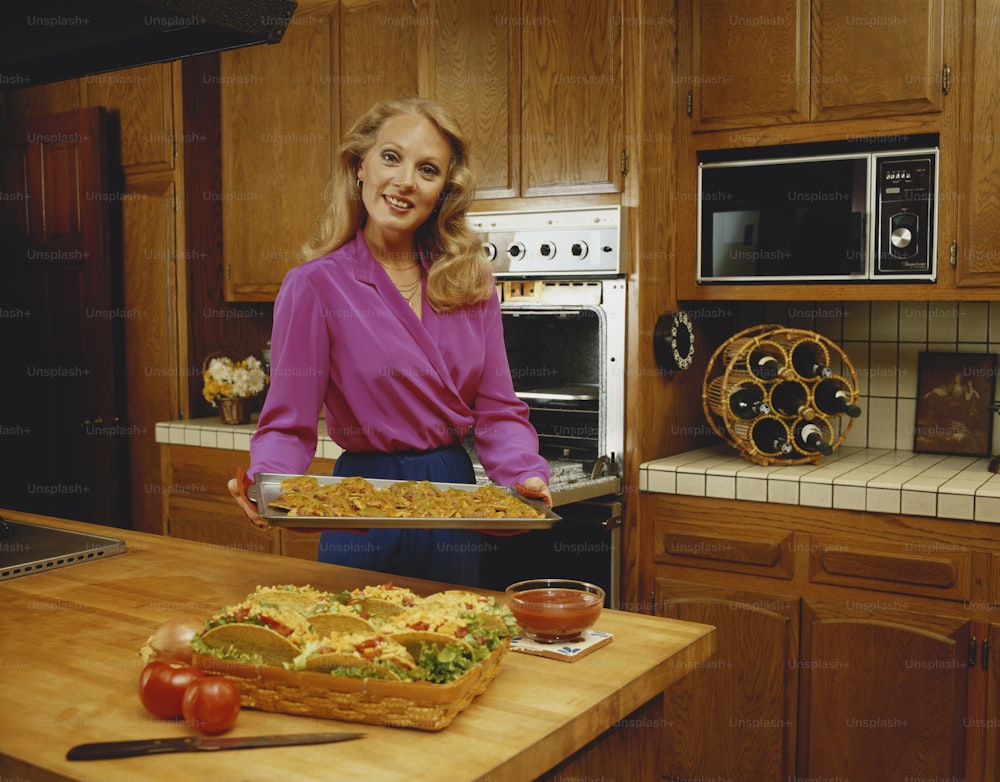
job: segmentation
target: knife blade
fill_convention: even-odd
[[[360,738],[367,734],[360,732],[326,732],[240,737],[206,737],[200,736],[88,743],[72,747],[67,753],[67,760],[90,760],[129,757],[177,752],[214,751],[327,743],[345,741]]]

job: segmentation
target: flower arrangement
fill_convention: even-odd
[[[202,396],[214,406],[222,399],[242,399],[254,397],[263,391],[266,383],[266,376],[260,361],[252,355],[238,362],[234,362],[229,356],[216,356],[207,358],[203,370],[204,387]]]

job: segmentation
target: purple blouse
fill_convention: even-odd
[[[328,433],[333,441],[349,452],[427,450],[461,442],[474,431],[477,454],[491,480],[506,487],[535,475],[549,482],[550,466],[538,452],[538,435],[528,421],[528,406],[515,396],[503,339],[499,301],[492,296],[485,302],[448,313],[437,313],[424,301],[421,321],[371,254],[359,230],[354,240],[329,254],[296,267],[286,275],[275,302],[271,350],[271,384],[251,445],[250,476],[263,472],[302,474],[307,471],[316,450],[318,410],[324,406]]]

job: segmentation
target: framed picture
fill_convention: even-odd
[[[997,366],[997,354],[945,353],[923,352],[919,354],[914,452],[990,456],[994,413],[992,408]]]

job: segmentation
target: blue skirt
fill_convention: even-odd
[[[479,575],[479,562],[483,544],[482,533],[470,530],[373,529],[364,534],[349,532],[323,532],[320,538],[318,561],[468,586],[476,586]],[[360,476],[373,479],[400,480],[426,480],[448,483],[475,483],[475,474],[469,456],[463,447],[457,445],[424,452],[366,453],[344,452],[336,462],[333,474],[341,477]]]

